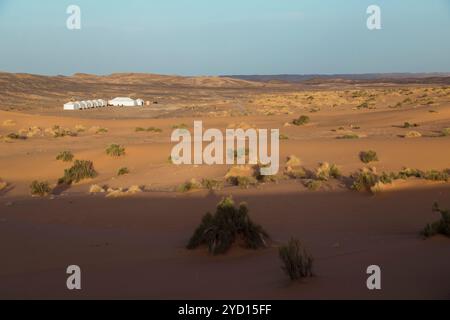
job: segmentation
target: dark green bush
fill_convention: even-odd
[[[130,173],[129,169],[125,167],[121,168],[118,171],[117,175],[119,176],[126,175]]]
[[[200,225],[195,231],[188,244],[187,248],[191,250],[203,245],[207,246],[210,253],[215,255],[226,253],[236,241],[241,240],[246,248],[255,250],[261,248],[265,248],[270,238],[264,229],[260,226],[254,223],[250,218],[248,214],[249,210],[245,204],[241,204],[238,209],[231,197],[227,197],[218,204],[215,215],[208,213],[204,216]]]
[[[71,168],[65,170],[64,175],[60,180],[59,178],[59,184],[65,184],[69,185],[73,183],[77,183],[83,179],[94,178],[98,175],[94,168],[92,161],[80,160],[76,160]]]
[[[116,144],[111,144],[106,150],[107,155],[109,155],[113,157],[119,157],[125,155],[125,149],[123,146]]]
[[[436,202],[433,206],[433,212],[442,214],[441,215],[441,219],[438,221],[431,224],[428,224],[421,233],[423,237],[427,238],[440,234],[445,236],[450,237],[450,211],[441,209],[437,203]]]
[[[301,116],[297,119],[293,120],[293,124],[297,126],[305,125],[306,124],[310,122],[310,118],[307,116],[303,115]]]
[[[33,181],[30,186],[30,189],[31,195],[35,196],[39,196],[42,197],[46,196],[52,191],[48,182],[45,182]]]
[[[378,161],[378,157],[376,152],[371,150],[369,151],[362,151],[360,154],[360,159],[362,162],[367,164],[368,163]]]
[[[56,160],[59,160],[65,162],[71,162],[73,160],[74,156],[71,151],[62,151],[56,158]]]

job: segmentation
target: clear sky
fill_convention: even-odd
[[[0,71],[46,74],[71,74],[77,72],[104,74],[119,72],[142,72],[189,75],[254,74],[317,74],[407,72],[450,72],[450,0],[126,0],[0,0]],[[382,8],[382,30],[369,31],[366,26],[366,8],[373,3]],[[66,28],[66,10],[69,4],[79,5],[82,11],[82,30],[71,31]]]

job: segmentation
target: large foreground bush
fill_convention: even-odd
[[[242,241],[245,247],[249,249],[257,249],[267,247],[267,243],[269,239],[267,232],[260,226],[254,223],[250,218],[248,214],[249,210],[244,203],[237,207],[231,197],[227,197],[218,204],[215,214],[208,213],[204,216],[200,225],[195,231],[187,246],[188,249],[194,249],[205,244],[208,248],[210,253],[216,255],[226,253],[236,241]]]

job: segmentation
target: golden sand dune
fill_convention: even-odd
[[[63,298],[69,295],[54,276],[55,269],[64,276],[63,266],[69,261],[87,266],[92,282],[83,292],[83,297],[158,298],[373,298],[361,282],[368,264],[380,264],[389,271],[385,289],[375,298],[448,298],[449,240],[438,238],[423,242],[418,233],[428,223],[439,218],[429,210],[436,200],[445,208],[450,208],[450,183],[445,181],[450,169],[450,87],[425,83],[405,86],[384,84],[324,86],[274,85],[223,78],[187,78],[138,74],[119,74],[103,77],[84,75],[69,77],[48,77],[4,74],[0,75],[0,230],[0,252],[8,252],[8,262],[0,267],[0,298]],[[173,146],[169,137],[176,126],[191,129],[195,120],[204,120],[204,128],[243,128],[280,129],[280,172],[274,179],[261,180],[254,167],[223,165],[173,165],[169,158]],[[204,214],[214,209],[221,198],[229,195],[247,202],[252,216],[269,232],[275,243],[273,247],[257,252],[240,249],[220,258],[208,257],[204,251],[188,252],[183,248]],[[292,236],[302,238],[315,258],[316,278],[297,284],[289,284],[281,269],[276,245],[286,242]],[[108,108],[67,113],[62,111],[62,102],[72,97],[117,96],[126,94],[158,102],[142,109]],[[92,175],[84,179],[69,182],[76,163]],[[246,188],[231,185],[226,177],[254,177]],[[31,198],[32,181],[42,182],[43,192],[47,197]],[[110,289],[111,279],[118,279],[130,289],[125,293]],[[182,193],[178,187],[187,181],[198,181],[195,191]],[[374,151],[378,157],[367,164],[361,161],[361,151]],[[217,181],[224,187],[208,190],[205,181]],[[413,139],[404,139],[410,132],[418,132]]]

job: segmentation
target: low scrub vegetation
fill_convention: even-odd
[[[450,136],[450,128],[445,128],[441,131],[441,135],[446,137],[449,136]]]
[[[26,140],[27,138],[28,137],[20,134],[15,133],[11,133],[7,135],[6,138],[12,140]]]
[[[63,177],[59,179],[59,184],[65,184],[69,185],[75,183],[77,183],[85,179],[89,179],[97,177],[97,173],[94,168],[92,161],[82,160],[76,160],[71,168],[65,170]]]
[[[293,120],[293,122],[292,123],[297,126],[301,126],[309,123],[310,122],[310,118],[307,116],[303,115],[301,116],[297,119]]]
[[[44,131],[48,134],[54,137],[54,138],[71,137],[76,137],[77,135],[77,133],[72,131],[69,129],[61,128],[60,126],[56,125],[51,128],[48,128]]]
[[[379,161],[377,153],[374,151],[370,150],[368,151],[362,151],[360,154],[360,160],[364,163],[369,164],[367,163]]]
[[[72,152],[68,151],[63,151],[57,155],[56,160],[66,162],[72,162],[72,161],[74,158],[74,156]]]
[[[161,133],[162,131],[162,129],[154,127],[142,128],[144,127],[138,127],[134,130],[137,132],[146,132],[157,133]]]
[[[359,135],[354,133],[350,133],[348,134],[347,134],[337,137],[337,139],[342,140],[355,139],[359,139]]]
[[[198,180],[192,179],[191,180],[184,183],[179,186],[178,189],[179,192],[189,192],[198,189],[199,189],[203,186],[197,181]]]
[[[214,191],[219,190],[222,188],[222,184],[220,181],[212,179],[205,178],[204,180],[203,178],[201,183],[202,187],[211,191]]]
[[[125,149],[123,146],[116,144],[111,144],[106,150],[106,154],[113,157],[120,157],[125,155]]]
[[[433,212],[435,213],[439,213],[441,216],[440,220],[437,221],[433,223],[427,225],[421,233],[423,237],[428,238],[429,238],[436,235],[443,235],[449,237],[450,237],[450,211],[448,210],[441,209],[437,203],[436,202],[433,206]]]
[[[299,240],[293,238],[287,243],[289,244],[284,245],[279,248],[279,256],[283,263],[282,269],[289,277],[293,281],[294,281],[313,276],[313,258],[307,251],[303,245]]]
[[[182,123],[183,124],[180,124],[172,126],[173,129],[187,129],[190,127],[186,124]]]
[[[327,181],[331,178],[337,179],[341,177],[341,174],[339,168],[334,164],[330,164],[326,162],[320,164],[318,168],[316,169],[315,176],[316,179],[322,181]]]
[[[352,175],[351,177],[353,181],[351,189],[358,191],[367,191],[372,193],[376,193],[382,185],[390,184],[394,181],[395,177],[391,174],[383,173],[381,175],[377,174],[376,169],[374,168],[363,168],[358,172]]]
[[[126,175],[130,173],[129,169],[125,167],[121,168],[118,171],[117,175],[120,176]]]
[[[239,207],[236,207],[232,197],[227,197],[218,204],[215,214],[208,213],[204,216],[200,225],[195,231],[187,246],[190,250],[195,249],[203,245],[207,246],[210,253],[214,255],[226,253],[236,242],[242,242],[244,247],[248,249],[258,249],[268,247],[269,236],[263,228],[252,221],[249,216],[249,211],[247,205],[241,203]]]
[[[30,186],[30,192],[32,196],[44,197],[50,194],[52,190],[48,182],[33,181]]]
[[[316,191],[320,189],[322,186],[323,182],[319,180],[310,179],[306,179],[305,181],[304,179],[304,186],[308,188],[308,189],[312,191]]]
[[[402,127],[403,128],[405,128],[406,129],[419,127],[419,125],[415,123],[413,123],[405,122]]]

